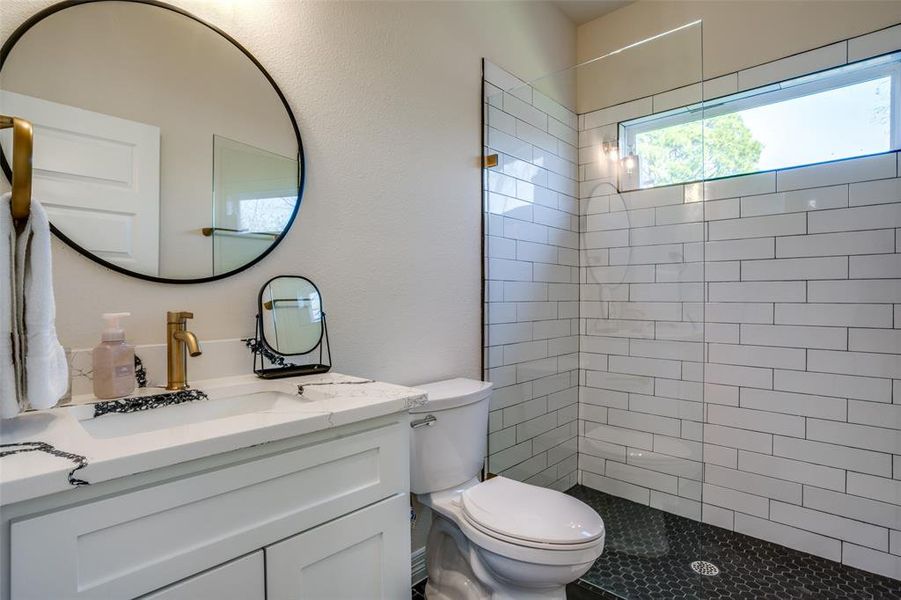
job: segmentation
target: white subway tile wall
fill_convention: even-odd
[[[901,25],[712,80],[578,116],[523,84],[491,64],[487,70],[486,153],[499,153],[500,163],[486,174],[486,375],[497,385],[490,412],[489,467],[493,472],[561,490],[577,482],[604,492],[891,577],[901,578],[901,251],[901,158],[896,153],[707,182],[618,193],[615,166],[604,158],[603,145],[616,142],[619,121],[726,94],[901,48]]]
[[[901,269],[901,183],[894,154],[708,182],[701,192],[692,184],[615,194],[613,169],[592,167],[600,153],[592,150],[616,130],[606,120],[622,116],[608,109],[587,116],[580,138],[582,257],[581,267],[579,461],[580,483],[595,489],[885,575],[901,578]],[[831,48],[819,54],[830,60],[841,57]]]
[[[486,62],[486,154],[498,154],[498,166],[485,171],[486,269],[485,377],[495,384],[489,419],[488,467],[491,472],[537,485],[565,490],[577,483],[579,351],[579,267],[578,136],[576,114],[492,64]],[[585,309],[599,319],[608,317],[606,303],[598,302]]]

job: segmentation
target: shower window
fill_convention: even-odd
[[[646,188],[800,166],[887,152],[901,147],[901,109],[901,52],[677,109],[621,123],[619,139],[624,166],[621,188]]]

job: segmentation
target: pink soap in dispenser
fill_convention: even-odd
[[[132,393],[135,388],[134,355],[134,346],[126,344],[125,333],[120,324],[120,318],[129,317],[131,313],[107,313],[102,315],[107,324],[102,333],[102,342],[93,349],[93,390],[96,397],[102,399],[110,399],[123,397]]]

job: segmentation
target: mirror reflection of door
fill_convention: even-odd
[[[287,226],[294,212],[297,197],[297,160],[218,135],[213,135],[213,274],[228,273],[259,256]]]
[[[62,231],[75,243],[107,261],[128,269],[152,275],[159,275],[160,151],[160,127],[13,92],[0,90],[0,107],[5,114],[27,115],[34,128],[33,193],[41,202],[53,224],[66,224]],[[0,131],[0,143],[6,156],[12,155],[12,129]]]

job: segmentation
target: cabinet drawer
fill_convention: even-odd
[[[360,600],[394,600],[410,596],[410,558],[409,499],[405,494],[396,496],[266,548],[267,600]]]
[[[143,597],[140,600],[265,600],[265,576],[263,550],[215,568]]]
[[[360,508],[409,489],[408,455],[409,428],[401,417],[376,428],[348,433],[324,442],[253,459],[143,489],[19,521],[11,524],[11,593],[12,600],[86,598],[108,600],[132,598],[160,588]]]

